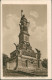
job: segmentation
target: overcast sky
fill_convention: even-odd
[[[30,33],[29,41],[31,45],[33,50],[35,51],[35,48],[38,48],[41,52],[42,56],[41,54],[42,58],[47,58],[47,6],[45,5],[11,5],[7,4],[2,6],[4,7],[2,8],[3,10],[2,9],[3,16],[2,14],[3,19],[2,17],[3,21],[3,31],[2,29],[3,33],[3,53],[8,54],[6,55],[10,56],[10,53],[16,49],[13,43],[19,44],[17,43],[19,43],[19,39],[18,36],[20,31],[19,27],[20,29],[19,24],[21,16],[21,10],[23,10],[23,15],[24,13],[26,17],[30,23],[29,28],[29,35]]]

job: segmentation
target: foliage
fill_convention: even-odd
[[[9,59],[9,57],[5,54],[3,54],[3,66],[6,66],[6,64]]]
[[[43,59],[42,64],[42,65],[45,69],[46,67],[47,69],[48,61],[47,59]]]

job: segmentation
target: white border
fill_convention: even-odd
[[[51,79],[51,0],[2,0],[1,3],[1,79]],[[3,75],[2,70],[3,72],[2,66],[3,68],[2,63],[2,4],[47,4],[47,42],[48,46],[47,44],[48,49],[47,47],[48,53],[48,77],[3,77]]]

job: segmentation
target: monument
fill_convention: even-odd
[[[26,18],[24,14],[23,16],[23,10],[21,10],[21,18],[19,26],[20,26],[19,40],[19,44],[16,45],[14,42],[14,44],[16,48],[16,50],[10,53],[10,58],[8,62],[7,63],[7,69],[9,70],[20,71],[30,73],[33,71],[35,71],[39,69],[40,71],[42,67],[41,62],[41,54],[39,50],[35,48],[37,52],[34,51],[31,46],[29,40],[30,34],[29,36],[28,30],[29,24],[30,24]],[[33,27],[33,26],[32,25],[32,27]]]

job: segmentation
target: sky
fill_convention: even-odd
[[[28,30],[30,35],[29,40],[29,41],[31,45],[33,50],[36,52],[35,49],[36,48],[40,50],[41,52],[41,58],[44,59],[42,58],[47,58],[47,5],[43,5],[39,4],[38,6],[38,4],[34,5],[30,4],[32,5],[22,5],[12,4],[14,5],[10,4],[3,4],[2,9],[2,25],[3,23],[2,27],[3,39],[3,48],[2,52],[8,55],[9,57],[10,55],[10,53],[16,49],[13,43],[14,43],[18,44],[19,42],[19,37],[18,36],[20,32],[19,21],[20,23],[21,14],[21,10],[23,10],[23,15],[24,13],[27,19],[30,23]]]

